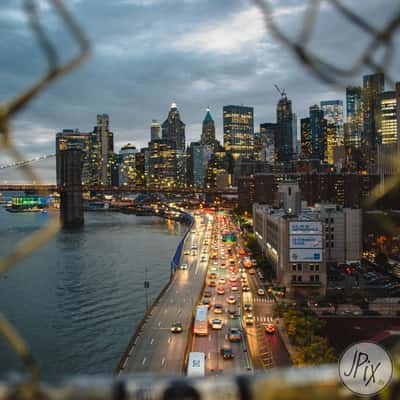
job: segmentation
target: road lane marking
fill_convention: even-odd
[[[166,360],[165,361],[165,357],[163,357],[161,363],[162,367],[164,365]]]
[[[170,344],[172,339],[171,336],[168,338],[168,344]]]
[[[150,344],[151,346],[154,342],[154,338],[152,338],[150,342]]]
[[[147,359],[145,358],[147,357],[144,357],[142,363],[143,366],[145,364]]]
[[[162,326],[161,325],[161,321],[158,322],[158,327]]]

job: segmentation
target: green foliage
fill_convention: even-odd
[[[298,356],[294,363],[301,365],[314,365],[326,363],[331,363],[336,361],[336,356],[334,350],[329,344],[326,338],[321,337],[318,334],[324,326],[325,322],[313,316],[308,316],[292,305],[282,304],[277,304],[274,311],[276,315],[281,317],[286,328],[287,334],[291,342],[298,349]]]

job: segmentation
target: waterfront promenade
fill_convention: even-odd
[[[185,243],[183,251],[187,250],[191,251],[193,245],[197,247],[196,256],[188,255],[183,255],[181,262],[189,265],[187,270],[177,270],[173,277],[171,282],[166,290],[139,331],[133,346],[129,351],[129,355],[123,363],[123,368],[119,373],[127,374],[132,373],[144,373],[148,372],[157,373],[179,374],[183,372],[184,366],[184,359],[188,336],[188,330],[191,326],[193,313],[204,283],[207,264],[200,262],[200,254],[202,249],[205,232],[200,226],[201,222],[206,224],[207,220],[205,215],[195,217],[195,222],[192,229],[197,231],[197,234],[190,233]],[[174,334],[170,331],[171,325],[177,321],[183,324],[183,332]]]

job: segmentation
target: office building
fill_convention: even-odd
[[[360,148],[363,128],[362,96],[362,88],[358,86],[346,87],[346,108],[347,120],[345,130],[344,145],[347,147],[356,148]]]
[[[176,187],[177,181],[177,150],[174,143],[173,144],[170,140],[160,139],[149,142],[149,175],[148,179],[150,188],[155,189],[172,189]]]
[[[334,146],[344,146],[344,125],[343,102],[340,100],[327,100],[320,102],[320,106],[323,113],[323,117],[326,119],[328,127],[335,133],[334,138],[335,139]]]
[[[151,141],[161,139],[161,125],[158,121],[153,119],[151,125],[150,129]]]
[[[294,140],[293,135],[294,137],[293,127],[294,129],[294,117],[292,109],[292,103],[283,92],[281,97],[277,104],[277,110],[276,108],[277,117],[277,121],[275,134],[275,138],[274,142],[277,162],[281,162],[285,163],[291,160],[295,151],[293,147]]]
[[[277,125],[274,123],[261,123],[259,132],[255,134],[254,149],[254,155],[256,160],[266,161],[271,163],[275,163],[275,147],[274,143],[276,134]]]
[[[114,147],[113,133],[109,129],[109,116],[106,114],[99,114],[97,117],[97,124],[94,129],[90,134],[90,183],[95,186],[98,185],[102,185],[106,186],[111,185],[111,169],[115,160],[113,155]]]
[[[223,124],[224,144],[225,150],[231,154],[235,159],[240,158],[252,158],[254,153],[254,111],[252,107],[229,105],[223,107]]]
[[[138,151],[134,145],[129,143],[122,147],[118,156],[119,172],[119,185],[124,186],[132,186],[136,185],[137,181],[137,174],[138,172],[136,166],[136,156],[138,153]]]
[[[61,172],[61,163],[60,159],[61,155],[60,152],[67,149],[72,148],[80,148],[82,151],[82,169],[81,174],[82,180],[82,184],[88,184],[90,180],[90,175],[89,177],[90,170],[89,157],[90,137],[90,133],[81,133],[79,130],[65,129],[56,134],[56,181],[58,186],[60,184]]]
[[[398,136],[397,125],[398,121],[397,110],[397,106],[396,91],[387,91],[389,92],[384,92],[378,95],[378,129],[379,143],[384,145],[389,144],[398,145]]]
[[[377,147],[379,140],[379,96],[384,90],[384,73],[377,73],[370,75],[365,75],[363,78],[362,103],[363,111],[363,121],[362,144],[363,159],[364,159],[367,171],[375,171],[376,167]]]
[[[206,114],[203,120],[202,125],[202,131],[201,135],[200,144],[205,145],[211,146],[213,149],[215,146],[216,141],[215,132],[215,124],[211,114],[211,112],[209,108],[206,109]]]
[[[188,177],[188,182],[190,186],[198,188],[204,188],[206,184],[207,171],[209,162],[213,153],[213,145],[202,144],[201,142],[192,142],[188,149],[188,161],[187,165]]]
[[[170,110],[167,119],[163,122],[162,127],[162,139],[171,142],[173,147],[178,150],[185,150],[185,124],[181,121],[179,112],[177,106],[175,102],[172,102]]]
[[[233,166],[234,162],[232,154],[225,152],[222,147],[212,154],[208,164],[207,170],[206,185],[207,188],[220,188],[224,185],[227,186],[231,186],[232,182]]]

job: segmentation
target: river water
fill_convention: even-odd
[[[85,213],[85,227],[76,232],[60,231],[48,244],[7,273],[6,278],[0,278],[0,310],[16,326],[30,346],[41,368],[42,375],[49,380],[76,374],[106,374],[110,375],[135,328],[142,316],[145,308],[144,283],[147,266],[147,278],[150,282],[149,299],[154,299],[168,279],[170,271],[169,264],[185,228],[177,223],[173,223],[154,217],[143,217],[107,212]],[[0,206],[0,256],[5,255],[12,245],[45,223],[48,215],[40,213],[9,214]],[[21,363],[9,349],[4,339],[0,336],[0,378],[12,371],[23,371]]]

